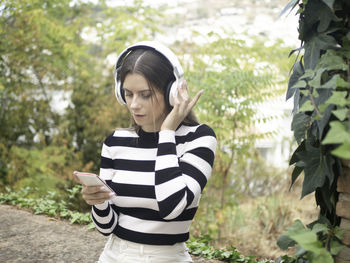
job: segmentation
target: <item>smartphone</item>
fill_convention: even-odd
[[[106,182],[97,175],[93,173],[82,172],[74,171],[73,174],[79,179],[81,183],[87,186],[104,186],[105,190],[101,190],[104,191],[109,192],[109,191],[113,193],[114,192],[106,183]]]

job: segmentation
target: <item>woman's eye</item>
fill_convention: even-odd
[[[151,96],[151,94],[145,94],[141,96],[144,98],[150,98]]]
[[[127,97],[131,97],[133,95],[130,93],[125,93],[126,98]]]

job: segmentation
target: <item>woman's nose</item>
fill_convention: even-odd
[[[140,98],[139,100],[138,96],[133,96],[130,106],[131,109],[136,109],[140,107]]]

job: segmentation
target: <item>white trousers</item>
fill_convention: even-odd
[[[188,250],[184,242],[173,245],[148,245],[140,244],[124,240],[119,238],[113,234],[111,234],[99,259],[98,263],[188,263],[193,262],[188,252]]]

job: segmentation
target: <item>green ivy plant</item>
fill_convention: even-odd
[[[238,251],[237,251],[235,247],[231,247],[228,249],[217,249],[213,248],[210,244],[211,238],[206,235],[200,238],[190,238],[186,243],[190,253],[195,256],[198,256],[209,259],[216,259],[222,262],[236,263],[240,262],[241,263],[273,263],[273,261],[268,259],[264,259],[258,260],[253,256],[247,256],[249,257],[244,256]]]
[[[33,211],[34,214],[44,214],[53,217],[69,220],[71,224],[75,223],[80,224],[88,224],[89,229],[95,228],[91,220],[89,212],[84,213],[70,210],[69,205],[66,201],[62,200],[60,196],[55,192],[48,192],[41,198],[30,197],[32,193],[37,191],[37,189],[28,187],[23,188],[17,191],[6,187],[5,192],[0,193],[0,204],[4,204],[15,205],[22,207],[28,208]],[[71,195],[71,199],[75,198],[75,193],[81,190],[81,186],[77,185],[72,188],[67,190]]]
[[[291,187],[303,171],[304,175],[301,198],[314,192],[317,204],[320,208],[320,215],[318,220],[302,231],[311,238],[311,235],[315,246],[309,250],[303,246],[303,240],[295,237],[293,230],[289,230],[279,241],[282,248],[298,243],[303,250],[298,256],[308,255],[308,262],[320,262],[316,255],[334,255],[332,246],[340,237],[335,234],[335,228],[340,223],[335,211],[338,194],[336,190],[337,180],[342,174],[342,160],[350,160],[350,22],[350,0],[291,0],[281,14],[298,7],[299,23],[298,31],[301,42],[300,48],[291,51],[291,54],[299,52],[293,67],[286,95],[287,100],[294,97],[294,103],[292,129],[298,145],[290,160],[290,165],[294,165]],[[321,229],[318,223],[322,223],[322,235],[313,228]],[[326,233],[326,242],[321,242],[321,236]],[[286,237],[293,241],[288,244],[282,239]],[[292,228],[301,227],[300,222],[295,224]]]

